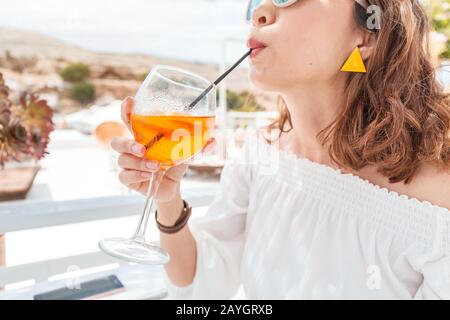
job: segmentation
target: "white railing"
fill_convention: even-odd
[[[16,231],[69,224],[137,215],[141,213],[144,199],[142,195],[132,194],[111,196],[88,199],[81,199],[61,201],[12,201],[0,205],[0,234]],[[206,206],[211,202],[217,189],[209,187],[198,187],[183,190],[183,194],[193,207]]]
[[[92,221],[130,216],[141,214],[144,197],[134,193],[132,194],[98,198],[62,201],[58,202],[52,201],[13,201],[0,204],[0,234],[22,230]],[[81,269],[86,269],[104,266],[110,264],[128,265],[127,264],[104,254],[98,251],[84,254],[14,266],[0,267],[0,288],[12,284],[26,281],[32,283],[46,281],[53,276],[63,274],[74,265]],[[199,187],[182,190],[183,197],[191,204],[193,208],[206,206],[214,199],[217,189],[210,187]]]
[[[67,273],[73,265],[82,270],[113,264],[120,265],[128,265],[128,263],[119,261],[100,252],[92,252],[85,254],[31,263],[22,265],[0,268],[0,287],[4,287],[11,284],[23,282],[28,282],[31,284],[48,281],[51,277]]]
[[[269,124],[275,120],[279,116],[279,112],[272,112],[227,112],[227,124],[228,128],[248,128],[255,129],[263,127]]]

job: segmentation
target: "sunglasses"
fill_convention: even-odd
[[[376,32],[376,30],[367,27],[367,22],[370,17],[370,13],[367,12],[367,8],[357,1],[355,1],[355,13],[360,25],[364,25],[369,32]],[[246,19],[247,23],[251,22],[255,10],[264,0],[250,0],[248,6],[246,15]],[[300,0],[272,0],[273,5],[280,8],[287,7],[295,3]]]
[[[255,9],[264,1],[262,0],[250,0],[248,6],[246,17],[246,20],[248,23],[252,21],[252,19]],[[291,5],[296,2],[298,1],[296,0],[272,0],[272,3],[277,7],[286,7]]]

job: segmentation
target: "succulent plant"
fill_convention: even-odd
[[[5,163],[9,161],[16,161],[20,162],[29,159],[39,160],[47,154],[46,150],[49,142],[49,136],[54,127],[52,120],[53,111],[48,105],[46,101],[41,99],[35,94],[26,92],[20,95],[19,104],[14,104],[9,98],[9,89],[5,84],[2,74],[0,72],[0,167],[3,168]]]

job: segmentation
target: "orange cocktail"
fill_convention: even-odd
[[[155,160],[160,162],[162,168],[166,168],[180,163],[190,158],[202,150],[205,145],[212,136],[214,127],[215,116],[169,115],[141,115],[131,114],[131,125],[135,140],[146,147],[145,157],[150,160]]]

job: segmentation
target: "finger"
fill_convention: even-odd
[[[119,181],[123,184],[127,186],[128,186],[142,182],[148,181],[151,177],[152,174],[148,172],[144,172],[133,170],[124,170],[119,173]]]
[[[165,176],[166,178],[171,180],[176,183],[177,183],[181,180],[185,173],[188,167],[188,164],[186,163],[182,163],[182,164],[172,167],[166,171]]]
[[[147,195],[149,190],[148,191],[149,186],[149,182],[148,180],[146,181],[139,182],[137,183],[133,183],[127,186],[129,188],[139,192],[145,195]],[[164,179],[159,186],[160,190],[165,188],[169,188],[167,186],[168,184]],[[153,186],[151,191],[150,192],[151,195],[154,191],[155,186]]]
[[[127,187],[131,189],[141,193],[145,193],[145,191],[148,187],[148,182],[143,181],[145,182],[140,182],[128,185]]]
[[[122,120],[127,126],[131,131],[130,122],[130,117],[133,109],[134,101],[132,97],[128,97],[122,102],[121,109],[121,116]]]
[[[143,159],[130,154],[122,153],[118,158],[118,166],[124,169],[142,171],[149,172],[155,172],[159,170],[160,168],[159,162]]]
[[[145,152],[145,146],[142,145],[132,140],[125,137],[116,137],[111,140],[111,147],[116,151],[120,153],[127,153],[132,154],[139,157],[143,157]]]

